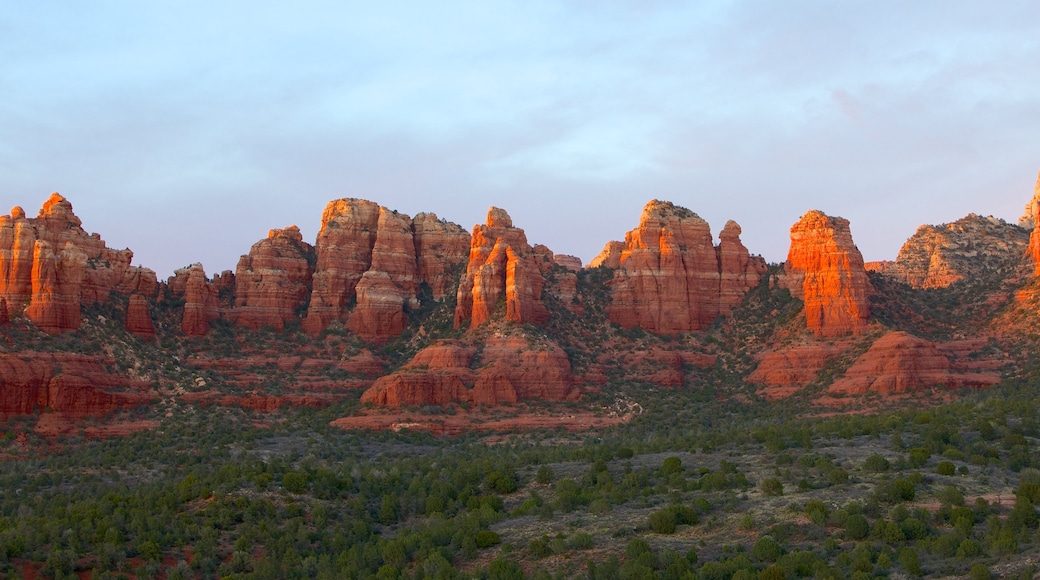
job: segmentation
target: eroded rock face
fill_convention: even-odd
[[[114,364],[113,360],[93,356],[64,353],[20,353],[0,354],[0,415],[27,415],[47,410],[73,417],[100,416],[121,408],[129,408],[153,401],[154,397],[148,393],[146,384],[108,373],[104,369],[104,364]]]
[[[817,379],[821,370],[844,350],[844,346],[829,344],[801,344],[762,353],[759,358],[759,364],[747,378],[747,382],[764,385],[756,393],[768,400],[777,400],[791,396]]]
[[[145,297],[138,294],[134,294],[130,296],[126,315],[125,326],[127,331],[142,338],[151,339],[155,337],[155,328],[148,309],[148,303]]]
[[[582,268],[582,264],[581,259],[575,256],[560,254],[556,254],[554,257],[554,263],[574,272],[579,272]]]
[[[216,285],[208,281],[203,266],[197,263],[188,268],[175,271],[175,277],[178,281],[172,281],[170,286],[175,288],[183,285],[184,310],[181,327],[183,334],[190,336],[203,336],[209,331],[210,323],[219,319],[219,292]],[[183,284],[179,282],[183,278]]]
[[[72,304],[72,299],[84,306],[107,302],[113,290],[128,293],[136,291],[148,295],[154,295],[157,288],[155,274],[151,270],[130,266],[133,254],[130,250],[115,250],[107,247],[99,235],[86,233],[73,212],[71,203],[55,192],[44,204],[36,218],[27,218],[23,209],[16,206],[9,216],[0,216],[0,297],[7,301],[9,311],[14,314],[25,312],[34,323],[46,332],[55,333],[78,328],[78,306]],[[46,262],[37,264],[37,257]]]
[[[468,259],[470,248],[470,234],[459,225],[440,219],[434,213],[419,213],[413,220],[413,237],[415,245],[415,254],[418,259],[418,270],[421,281],[429,285],[434,299],[441,300],[452,291],[457,280],[457,268]]]
[[[919,227],[915,234],[904,243],[895,262],[879,272],[899,280],[916,289],[941,288],[963,279],[970,279],[1017,264],[1029,244],[1029,233],[1021,228],[994,217],[987,217],[972,214],[951,223],[936,226],[926,225]]]
[[[457,265],[464,259],[469,238],[460,227],[438,219],[435,214],[420,214],[414,221],[406,215],[364,200],[340,199],[329,203],[323,214],[322,227],[315,246],[316,262],[309,308],[303,329],[312,333],[318,333],[334,320],[342,321],[353,331],[367,340],[378,343],[387,341],[399,335],[407,323],[407,310],[419,306],[418,296],[421,284],[427,282],[436,300],[444,296]]]
[[[787,287],[794,296],[804,301],[807,327],[818,336],[831,337],[862,333],[866,329],[869,316],[869,295],[874,291],[868,280],[861,253],[853,242],[848,221],[842,218],[827,216],[816,209],[806,213],[791,229],[791,244],[785,268]]]
[[[728,312],[742,300],[748,289],[757,286],[766,269],[764,260],[759,257],[751,257],[739,240],[740,228],[735,222],[729,222],[724,229],[718,249],[713,243],[709,225],[693,212],[670,203],[654,200],[645,205],[639,227],[627,233],[613,279],[613,300],[609,312],[610,320],[625,328],[639,327],[658,334],[674,334],[699,330],[711,325],[720,314]],[[603,254],[591,263],[613,267],[615,247],[608,245]]]
[[[613,269],[619,268],[620,264],[621,255],[625,248],[625,243],[618,241],[611,241],[606,244],[604,248],[589,264],[588,268],[594,268],[602,266]]]
[[[249,254],[240,258],[235,274],[235,296],[234,323],[255,330],[265,325],[281,331],[286,323],[297,318],[310,293],[312,270],[315,259],[314,248],[303,241],[299,228],[294,225],[287,228],[271,230],[267,238],[256,243],[251,247]]]
[[[554,343],[542,340],[532,342],[523,337],[491,337],[481,351],[479,364],[474,364],[478,349],[465,341],[441,341],[421,351],[399,371],[379,379],[362,396],[362,402],[386,406],[443,405],[454,402],[465,402],[490,405],[509,404],[527,400],[561,401],[575,398],[580,394],[573,387],[574,381],[569,360],[561,348]]]
[[[455,328],[463,326],[468,320],[470,328],[474,328],[489,321],[500,299],[505,300],[505,319],[512,322],[540,324],[546,321],[549,315],[541,300],[545,280],[544,275],[553,265],[553,254],[543,246],[530,247],[522,229],[513,227],[511,219],[505,210],[493,207],[489,211],[486,224],[474,226],[467,270],[459,286],[454,321]]]
[[[895,394],[941,386],[947,388],[966,387],[984,387],[999,383],[999,375],[961,372],[955,370],[949,359],[933,343],[901,331],[886,334],[877,340],[846,372],[844,377],[834,382],[828,389],[829,393],[835,394],[858,395],[868,393]]]

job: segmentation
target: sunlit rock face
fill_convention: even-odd
[[[723,229],[718,247],[714,245],[709,225],[692,211],[667,202],[653,200],[645,206],[637,228],[628,232],[624,243],[610,242],[590,266],[601,265],[616,268],[612,283],[612,301],[609,313],[610,320],[625,328],[639,327],[658,334],[673,334],[702,330],[742,301],[748,289],[757,286],[766,268],[764,260],[751,256],[740,240],[740,227],[730,220]]]
[[[786,284],[792,295],[804,301],[807,328],[818,336],[831,337],[862,333],[866,329],[869,316],[869,297],[873,290],[868,279],[861,254],[852,239],[848,219],[828,216],[819,211],[813,210],[806,213],[790,230],[791,244],[785,266]]]

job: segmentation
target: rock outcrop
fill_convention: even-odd
[[[575,256],[560,254],[556,254],[554,257],[554,263],[574,272],[582,271],[582,264],[581,259]]]
[[[353,199],[342,199],[328,203],[323,214],[322,225],[315,246],[316,262],[308,311],[303,327],[307,332],[318,333],[336,319],[365,339],[377,343],[387,341],[399,335],[407,323],[407,310],[419,306],[418,296],[422,283],[429,285],[435,300],[445,294],[458,264],[465,260],[468,238],[460,227],[440,220],[433,214],[420,214],[416,220],[368,201]]]
[[[1034,230],[1040,222],[1037,217],[1040,212],[1040,175],[1039,173],[1034,190],[1034,195],[1025,206],[1023,215],[1019,219],[1018,225],[1028,231]]]
[[[46,410],[73,417],[100,416],[118,409],[134,407],[154,400],[146,384],[108,373],[103,366],[114,364],[114,360],[103,357],[65,353],[20,353],[0,354],[0,415],[28,415]]]
[[[825,344],[798,344],[775,350],[769,350],[758,355],[759,364],[747,378],[747,382],[764,386],[757,391],[758,395],[768,400],[776,400],[788,397],[796,393],[817,379],[824,367],[842,353],[845,347],[841,345]]]
[[[786,284],[792,295],[804,301],[807,327],[817,336],[832,337],[861,333],[866,329],[869,316],[869,297],[873,290],[867,277],[862,256],[852,239],[848,221],[843,218],[828,216],[816,209],[806,213],[790,230],[791,244],[785,266]]]
[[[904,243],[895,262],[879,272],[884,275],[900,280],[917,289],[942,288],[960,280],[977,278],[1002,269],[1015,268],[1030,244],[1029,232],[997,218],[970,214],[964,218],[948,224],[920,226],[914,235]]]
[[[132,294],[129,299],[124,327],[125,325],[126,330],[139,337],[147,339],[151,339],[155,337],[155,327],[149,312],[147,299],[143,296],[139,294]]]
[[[311,281],[315,259],[314,248],[302,240],[299,228],[294,225],[287,228],[270,230],[267,238],[256,243],[251,248],[249,254],[240,258],[235,273],[235,304],[233,317],[235,324],[255,330],[267,325],[280,332],[286,323],[299,317],[310,293]]]
[[[413,235],[420,279],[429,286],[434,299],[439,301],[454,291],[454,287],[459,275],[458,269],[468,258],[470,250],[470,234],[459,225],[439,218],[434,213],[419,213],[413,220]]]
[[[503,209],[492,207],[488,213],[486,224],[474,226],[467,270],[458,290],[454,324],[457,329],[468,321],[470,327],[474,328],[490,320],[499,301],[505,300],[505,319],[511,322],[541,324],[548,319],[549,314],[542,302],[542,291],[545,284],[544,274],[552,268],[553,253],[543,246],[530,247],[523,229],[513,227],[511,218]]]
[[[884,395],[896,394],[936,387],[956,388],[961,387],[977,388],[990,386],[1000,381],[999,375],[956,371],[948,358],[931,342],[904,332],[889,332],[880,338],[862,355],[855,361],[842,378],[834,382],[827,390],[832,394],[859,395],[867,393],[876,393]]]
[[[219,303],[219,291],[217,285],[208,281],[203,266],[197,262],[188,268],[175,271],[175,280],[171,280],[170,284],[175,290],[183,287],[184,308],[181,326],[182,332],[188,336],[203,336],[210,330],[210,324],[220,318]]]
[[[379,379],[361,397],[362,402],[384,406],[441,405],[457,402],[493,405],[514,403],[527,400],[558,401],[573,399],[580,395],[575,388],[569,360],[559,345],[546,340],[535,340],[517,336],[508,337],[492,336],[478,353],[476,346],[464,341],[441,341],[417,353],[413,359],[398,371]]]
[[[589,264],[588,268],[594,268],[602,266],[608,268],[615,269],[619,267],[622,253],[625,249],[625,243],[620,241],[610,241],[605,246],[603,250],[597,256],[593,258]]]
[[[644,207],[639,227],[627,233],[612,282],[612,301],[609,313],[610,320],[625,328],[639,327],[658,334],[674,334],[699,330],[711,325],[721,314],[727,313],[742,300],[748,289],[757,286],[766,269],[764,260],[750,255],[739,239],[740,227],[732,221],[727,224],[718,247],[713,244],[709,225],[693,212],[670,203],[653,200]],[[612,267],[617,246],[610,244],[593,263]]]
[[[56,192],[45,202],[36,218],[27,218],[23,209],[16,206],[8,216],[0,216],[0,298],[6,300],[10,314],[19,314],[23,312],[42,330],[53,334],[79,327],[79,307],[108,302],[111,292],[155,294],[157,287],[154,271],[131,266],[132,251],[109,249],[98,234],[89,234],[83,230],[81,221],[73,212],[72,204]]]

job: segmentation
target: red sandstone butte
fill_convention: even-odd
[[[71,203],[55,192],[44,204],[36,218],[27,218],[23,209],[15,206],[9,216],[0,216],[0,297],[7,301],[9,314],[25,314],[36,326],[51,334],[79,328],[79,307],[108,302],[112,290],[128,293],[136,291],[153,296],[157,288],[154,271],[130,266],[133,254],[130,250],[115,250],[107,247],[99,235],[86,233],[73,212]]]
[[[514,403],[527,400],[561,401],[578,398],[579,392],[573,388],[574,381],[569,360],[561,348],[554,343],[542,340],[531,342],[526,337],[490,337],[483,348],[479,367],[473,368],[477,348],[463,341],[441,341],[422,350],[407,364],[396,372],[379,379],[362,396],[362,402],[385,406],[430,405],[444,405],[454,402],[466,402],[491,405]]]
[[[126,330],[142,338],[150,339],[155,337],[155,328],[148,309],[148,303],[146,299],[139,294],[131,294],[126,313],[125,326]]]
[[[419,306],[419,292],[423,283],[428,284],[435,300],[446,293],[458,265],[464,261],[470,240],[461,227],[439,219],[433,214],[419,214],[415,219],[365,200],[342,199],[328,203],[323,214],[322,226],[315,244],[316,261],[309,308],[303,327],[307,332],[318,333],[335,320],[345,323],[349,329],[371,343],[384,343],[400,335],[407,324],[407,310]]]
[[[741,302],[748,289],[757,286],[766,269],[764,259],[750,255],[739,239],[740,227],[732,220],[724,228],[719,246],[714,246],[709,224],[691,211],[668,202],[653,200],[644,207],[639,226],[627,234],[612,281],[613,297],[609,313],[610,320],[625,328],[639,327],[658,334],[675,334],[703,329]],[[617,247],[610,243],[592,264],[612,265]]]
[[[981,388],[993,385],[1001,381],[997,374],[957,372],[949,360],[933,343],[901,331],[887,333],[881,337],[862,355],[855,361],[842,378],[832,384],[827,393],[860,395],[870,392],[884,395],[895,394],[941,386],[950,388],[961,387]]]
[[[56,413],[74,417],[101,416],[117,409],[133,407],[153,401],[154,397],[147,393],[147,384],[108,373],[102,364],[113,364],[113,360],[92,356],[67,353],[20,353],[0,354],[0,415],[28,415],[48,409]]]
[[[848,221],[842,218],[828,216],[817,210],[811,210],[791,227],[791,244],[785,268],[787,287],[794,296],[804,301],[807,327],[818,336],[831,337],[862,333],[866,329],[869,316],[868,298],[873,289],[867,277],[861,253],[853,242]]]
[[[511,219],[504,209],[493,207],[488,212],[486,224],[474,226],[467,270],[458,290],[454,324],[457,329],[469,321],[469,327],[474,328],[491,320],[495,307],[502,298],[505,302],[505,319],[512,322],[540,324],[548,320],[549,314],[542,302],[542,291],[545,284],[544,274],[553,266],[553,254],[544,246],[530,246],[522,229],[513,227]]]
[[[209,331],[210,323],[219,319],[218,296],[219,291],[216,286],[208,281],[202,264],[196,263],[188,268],[175,271],[175,280],[171,280],[170,286],[176,288],[183,287],[184,309],[181,327],[183,334],[190,336],[203,336]]]
[[[235,324],[255,330],[267,325],[280,332],[286,323],[298,317],[298,311],[306,302],[310,289],[312,274],[311,265],[314,261],[314,248],[303,241],[299,228],[294,225],[287,228],[270,230],[267,238],[256,243],[251,248],[249,254],[241,257],[236,268],[235,279],[236,296],[233,317]]]

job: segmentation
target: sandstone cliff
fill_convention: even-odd
[[[490,320],[499,301],[505,302],[505,319],[512,322],[540,324],[546,321],[549,315],[542,302],[542,291],[545,284],[544,274],[553,266],[553,253],[543,246],[530,247],[523,229],[513,227],[511,218],[504,210],[493,207],[488,212],[486,224],[475,226],[472,234],[468,266],[458,290],[454,324],[457,329],[467,322],[472,329]]]
[[[254,330],[266,325],[281,332],[286,322],[298,318],[300,309],[305,305],[310,290],[313,264],[315,260],[314,248],[303,241],[299,228],[294,225],[284,229],[270,230],[267,239],[255,243],[248,254],[240,258],[235,275],[235,305],[233,318],[235,323]]]
[[[829,216],[815,210],[806,213],[790,230],[791,244],[785,266],[785,283],[792,294],[804,302],[807,327],[818,336],[831,337],[861,333],[866,329],[869,313],[868,297],[873,291],[868,279],[861,254],[853,242],[848,221],[842,218]]]
[[[43,204],[37,218],[27,218],[23,209],[16,206],[8,216],[0,216],[0,298],[6,300],[10,314],[25,314],[42,330],[53,334],[79,327],[79,307],[107,302],[112,291],[153,296],[157,288],[155,274],[151,270],[131,266],[132,251],[109,249],[98,234],[89,234],[83,230],[81,221],[73,212],[72,204],[56,192]]]
[[[609,244],[593,263],[608,266],[617,263],[612,283],[612,301],[609,312],[610,320],[626,328],[639,327],[658,334],[675,334],[703,329],[741,302],[748,289],[757,286],[766,269],[764,260],[750,255],[739,239],[740,227],[733,221],[726,224],[718,247],[714,246],[708,223],[692,212],[671,203],[654,200],[645,206],[638,227],[627,234],[619,256],[616,243]]]
[[[416,220],[368,201],[353,199],[341,199],[329,203],[323,212],[322,225],[315,245],[316,261],[308,311],[304,329],[312,333],[320,332],[332,321],[339,320],[364,339],[374,342],[385,342],[399,335],[407,322],[407,309],[417,307],[421,284],[428,284],[435,298],[442,297],[447,290],[456,265],[465,259],[468,239],[459,227],[440,220],[434,214],[420,214]]]

